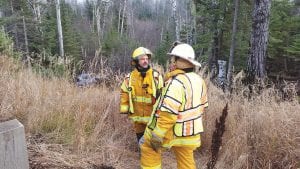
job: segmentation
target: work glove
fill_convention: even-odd
[[[152,136],[150,140],[150,144],[153,150],[157,152],[159,151],[162,146],[163,139],[158,136],[152,132]]]

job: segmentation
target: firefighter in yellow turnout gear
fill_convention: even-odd
[[[168,55],[171,55],[170,72],[166,74],[165,82],[165,86],[162,91],[162,94],[159,98],[154,107],[154,110],[151,116],[151,119],[148,124],[143,137],[140,142],[141,156],[141,169],[161,169],[161,153],[162,149],[169,148],[175,153],[178,169],[196,169],[193,153],[194,150],[201,145],[200,137],[200,133],[203,132],[202,117],[204,110],[204,108],[208,106],[207,97],[207,89],[204,80],[194,72],[195,66],[202,66],[198,62],[194,60],[195,56],[194,50],[190,45],[181,43],[173,47]]]
[[[129,117],[134,124],[134,127],[138,140],[142,137],[147,124],[150,118],[150,116],[157,98],[161,92],[161,89],[163,85],[163,80],[161,75],[155,70],[150,67],[149,62],[151,58],[152,54],[150,50],[144,47],[140,47],[135,49],[132,55],[132,65],[135,67],[133,71],[127,75],[123,82],[121,86],[120,111],[121,114],[128,114]]]

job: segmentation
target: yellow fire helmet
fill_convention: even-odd
[[[139,56],[148,55],[149,59],[150,59],[153,54],[152,53],[150,50],[144,47],[139,47],[135,49],[132,55],[132,59],[135,60],[137,60]]]

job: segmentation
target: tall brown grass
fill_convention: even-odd
[[[251,98],[248,97],[250,92],[247,87],[240,87],[231,95],[224,93],[213,85],[209,85],[209,103],[210,105],[206,114],[206,131],[203,136],[203,142],[202,153],[207,153],[207,149],[211,146],[211,140],[214,129],[215,119],[221,116],[223,107],[228,103],[228,114],[225,125],[225,132],[222,141],[222,146],[220,149],[219,158],[215,167],[220,168],[300,168],[299,158],[300,146],[299,148],[300,124],[300,105],[296,98],[296,91],[293,85],[288,85],[283,88],[291,94],[289,101],[284,101],[281,91],[272,87],[260,89],[253,89]],[[254,92],[259,90],[259,93]]]
[[[38,149],[48,154],[48,160],[57,160],[67,166],[87,168],[91,164],[103,164],[117,168],[139,168],[139,155],[136,143],[136,139],[131,125],[125,115],[119,115],[119,89],[117,84],[109,89],[105,86],[77,87],[70,80],[61,78],[44,78],[25,68],[6,57],[0,55],[0,121],[16,118],[24,124],[28,139],[40,134],[45,140],[41,143],[35,143],[40,147],[46,147],[40,145],[62,145],[64,151],[56,152],[43,148]],[[208,82],[209,94],[209,107],[205,115],[205,131],[202,136],[202,145],[196,154],[196,162],[199,168],[205,168],[210,156],[210,150],[213,131],[215,130],[215,120],[220,117],[224,107],[228,102],[228,115],[225,122],[225,129],[219,154],[215,167],[222,168],[300,168],[299,155],[300,151],[299,146],[300,105],[296,100],[282,101],[278,92],[275,88],[264,88],[260,94],[255,94],[252,98],[244,97],[249,93],[248,88],[242,87],[234,94],[230,95]],[[169,153],[165,153],[163,161],[164,168],[176,168],[174,157]]]

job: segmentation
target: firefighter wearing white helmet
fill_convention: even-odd
[[[131,63],[134,67],[133,71],[130,72],[125,78],[121,86],[120,111],[121,114],[127,114],[133,123],[136,134],[138,140],[142,137],[148,121],[149,121],[153,106],[156,100],[161,92],[160,91],[163,85],[163,81],[162,77],[159,72],[151,68],[149,64],[150,60],[152,56],[152,52],[148,49],[143,47],[138,47],[140,48],[135,49],[132,55],[132,59]]]
[[[200,134],[203,132],[202,117],[204,110],[208,105],[207,98],[207,90],[205,82],[199,75],[194,72],[194,68],[197,66],[201,66],[200,63],[195,60],[195,53],[193,49],[190,45],[182,43],[176,43],[168,54],[170,57],[170,72],[166,74],[165,83],[165,87],[163,87],[162,93],[158,100],[154,106],[151,118],[148,124],[143,137],[140,142],[141,156],[141,168],[146,169],[161,169],[161,151],[167,148],[171,148],[175,154],[177,162],[177,169],[196,169],[193,153],[194,150],[201,145]]]

